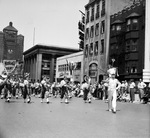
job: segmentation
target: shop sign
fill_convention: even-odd
[[[61,72],[59,75],[59,77],[61,77],[69,75],[69,73],[65,73]]]

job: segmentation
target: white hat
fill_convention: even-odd
[[[116,75],[116,68],[110,68],[108,71],[109,76],[111,77],[112,75]]]

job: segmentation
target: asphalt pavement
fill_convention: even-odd
[[[111,112],[107,111],[107,103],[101,100],[92,100],[92,104],[84,103],[83,99],[74,97],[70,101],[69,99],[69,104],[61,103],[59,98],[50,97],[50,102],[48,105],[46,102],[46,98],[44,103],[41,103],[39,98],[32,97],[32,100],[30,104],[24,102],[22,98],[17,99],[13,98],[11,99],[10,103],[6,103],[4,99],[0,99],[0,138],[150,138],[150,105],[141,104],[125,103],[117,102],[117,111],[116,115]]]

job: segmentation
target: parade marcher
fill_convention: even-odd
[[[108,83],[108,111],[113,111],[111,112],[116,113],[116,109],[117,95],[117,91],[120,87],[121,83],[118,81],[119,80],[115,78],[116,72],[116,68],[111,68],[108,70],[109,76],[109,78],[104,81],[107,83]]]
[[[38,79],[35,83],[35,95],[38,95],[40,92],[40,88],[41,90],[40,85],[40,81]]]
[[[32,93],[35,97],[35,80],[31,79],[31,95]]]
[[[89,101],[87,102],[91,103],[91,98],[90,97],[88,98],[88,96],[90,89],[90,82],[91,80],[88,76],[84,75],[83,82],[82,83],[83,95],[83,99],[85,102],[86,104],[87,100]]]
[[[0,74],[0,91],[1,99],[5,98],[4,97],[3,89],[4,87],[3,78]]]
[[[144,80],[140,79],[138,84],[139,94],[140,102],[143,103],[144,91],[144,87],[145,89],[146,85],[143,81]]]
[[[102,82],[100,82],[98,86],[99,97],[101,101],[102,99],[103,101],[104,91],[104,86]]]
[[[68,104],[68,85],[67,87],[68,80],[66,76],[65,75],[63,80],[61,80],[60,84],[61,90],[61,94],[60,99],[61,97],[61,104],[63,101],[64,96],[65,98],[65,103]]]
[[[43,103],[43,99],[45,98],[45,93],[47,92],[47,82],[46,82],[46,77],[44,75],[43,80],[41,81],[41,103]],[[48,96],[46,96],[46,100],[47,100],[46,102],[49,103],[49,99]],[[48,95],[46,94],[46,95]]]
[[[8,88],[11,88],[7,86],[10,86],[6,84],[8,84],[7,80],[8,82],[8,78],[7,74],[3,74],[5,75],[1,75],[3,79],[3,83],[2,81],[3,87],[3,91],[2,89],[4,96],[6,102],[10,102],[11,94]]]
[[[27,96],[28,96],[27,103],[30,103],[31,101],[30,93],[29,88],[29,76],[28,73],[25,77],[24,84],[24,94],[23,92],[24,104],[26,101]]]

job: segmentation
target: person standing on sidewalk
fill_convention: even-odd
[[[136,86],[133,79],[131,79],[131,81],[129,85],[130,91],[130,102],[134,103],[135,99],[135,86]]]
[[[144,80],[140,79],[138,84],[139,94],[140,102],[143,103],[144,91],[144,87],[145,89],[146,85],[143,81]]]

